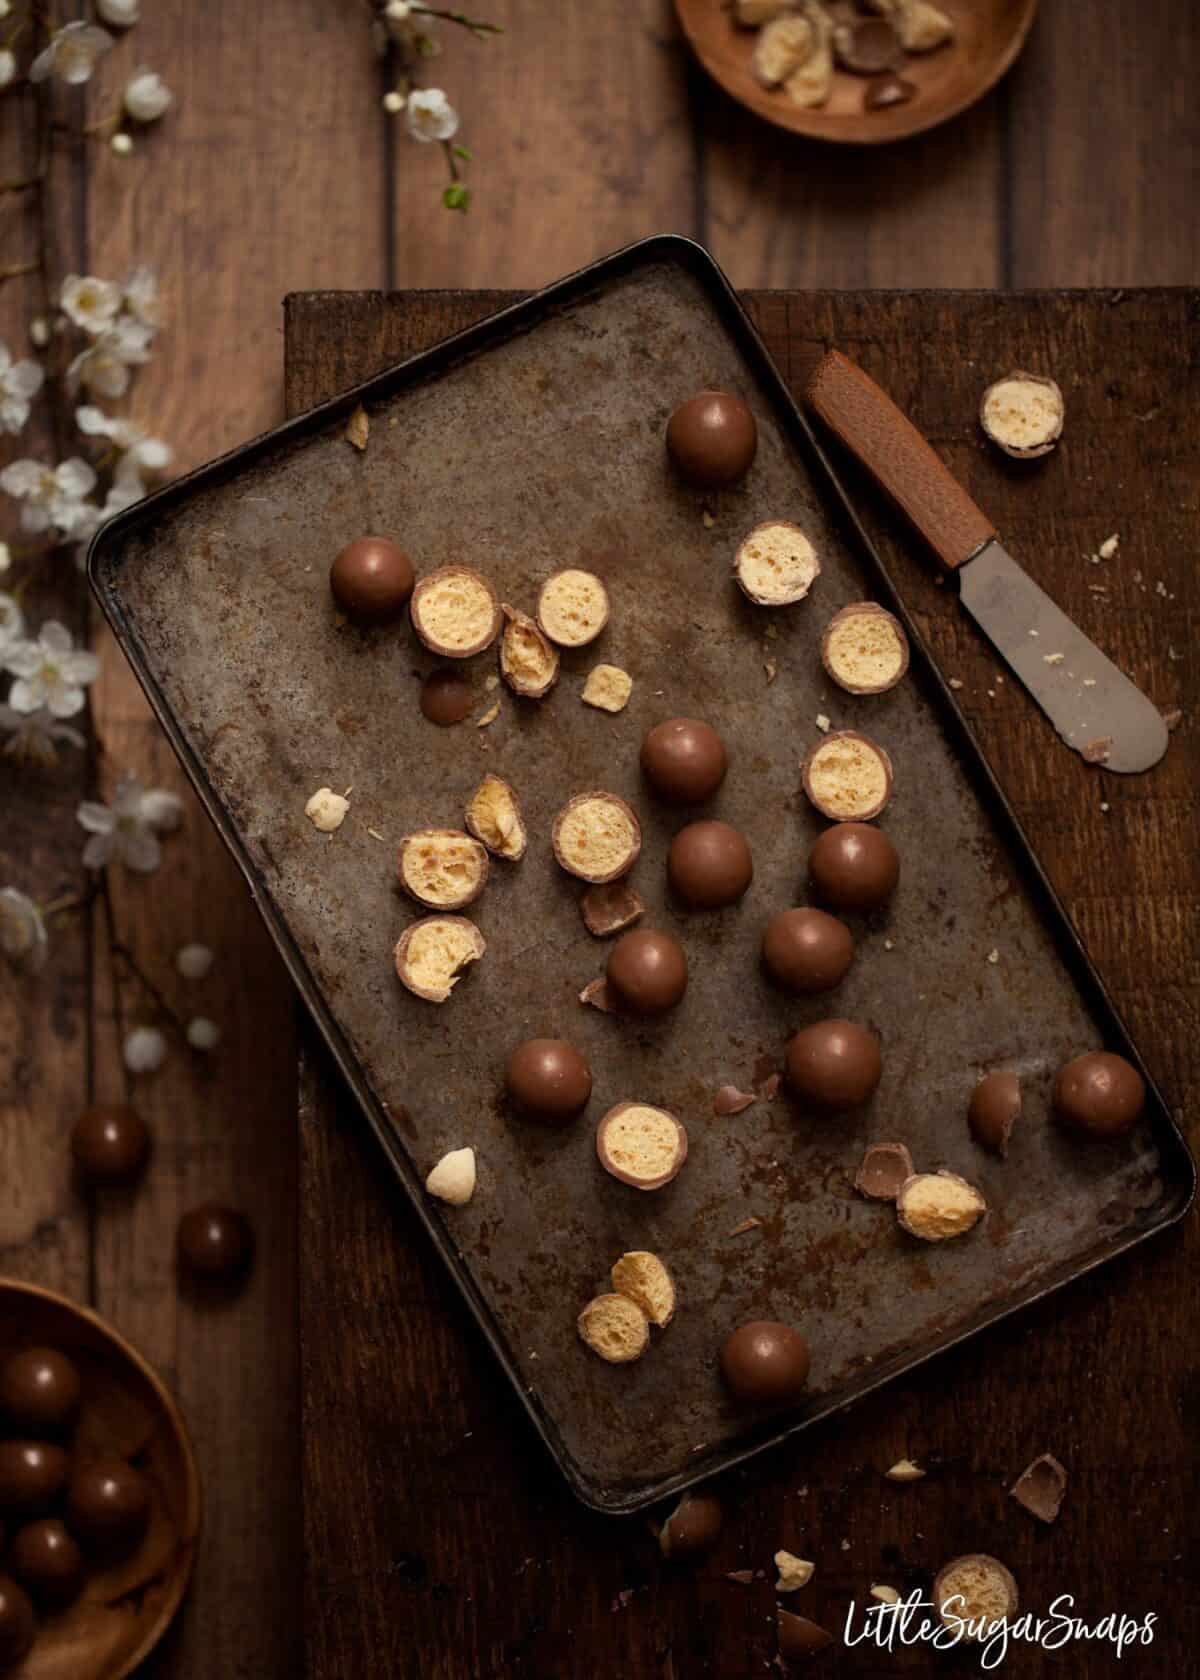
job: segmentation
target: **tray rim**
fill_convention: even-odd
[[[729,1470],[863,1398],[892,1380],[1179,1222],[1194,1202],[1197,1171],[1187,1143],[949,686],[926,646],[819,438],[797,403],[723,270],[703,246],[683,234],[649,235],[594,261],[216,457],[115,515],[98,529],[89,546],[86,567],[90,588],[201,803],[236,862],[268,931],[329,1052],[396,1172],[411,1204],[550,1455],[580,1502],[605,1515],[628,1515]],[[528,1388],[496,1320],[458,1247],[437,1220],[385,1109],[376,1098],[210,777],[149,666],[139,633],[127,619],[114,583],[120,572],[119,546],[127,536],[207,487],[221,483],[263,457],[330,426],[360,403],[380,402],[536,325],[543,316],[598,287],[647,266],[666,262],[680,267],[696,280],[768,395],[792,446],[801,454],[836,525],[909,637],[921,675],[978,798],[989,801],[996,825],[1076,985],[1110,1041],[1143,1072],[1153,1112],[1152,1132],[1172,1201],[1143,1226],[1127,1225],[1101,1246],[976,1313],[923,1349],[893,1356],[852,1387],[800,1416],[771,1419],[696,1466],[613,1496],[584,1476],[535,1391]]]

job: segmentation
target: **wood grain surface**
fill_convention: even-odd
[[[518,1675],[749,1679],[774,1656],[772,1579],[731,1583],[728,1570],[766,1570],[779,1546],[816,1561],[816,1575],[791,1606],[840,1631],[850,1602],[881,1581],[909,1591],[960,1552],[990,1550],[1010,1565],[1035,1611],[1066,1591],[1092,1622],[1113,1609],[1160,1618],[1155,1646],[1117,1658],[1104,1646],[1076,1645],[1064,1656],[1022,1649],[1007,1667],[1022,1676],[1184,1673],[1199,1629],[1179,1574],[1198,1522],[1177,1491],[1196,1446],[1185,1408],[1196,1378],[1187,1332],[1198,1306],[1195,1221],[986,1334],[722,1483],[731,1516],[718,1551],[694,1571],[664,1565],[644,1521],[600,1518],[576,1506],[493,1368],[488,1354],[309,1033],[302,1082],[302,1312],[308,1668],[315,1680],[372,1669],[432,1680]],[[853,355],[915,421],[1049,592],[1166,709],[1185,708],[1166,760],[1149,776],[1126,779],[1088,768],[1065,748],[958,609],[954,590],[862,474],[843,462],[863,515],[943,671],[962,684],[958,697],[1173,1106],[1194,1116],[1200,1061],[1195,1045],[1200,871],[1193,844],[1198,745],[1189,688],[1196,452],[1184,429],[1200,380],[1176,349],[1196,333],[1200,293],[1163,291],[1118,294],[749,294],[748,306],[794,391],[827,345]],[[498,306],[496,293],[292,299],[287,314],[289,408],[330,395],[354,345],[364,375]],[[1045,463],[1016,465],[985,445],[976,423],[980,382],[1009,364],[1054,370],[1069,414],[1062,445]],[[1044,1530],[1007,1498],[1006,1486],[1042,1450],[1065,1461],[1072,1481],[1059,1524]],[[823,1673],[857,1675],[929,1672],[924,1648],[887,1654],[863,1645],[824,1656]],[[925,1482],[897,1486],[881,1473],[905,1455],[931,1466]],[[924,346],[954,344],[930,379]],[[1088,559],[1115,532],[1121,544],[1109,562]]]
[[[1045,4],[1020,63],[984,103],[943,130],[866,158],[783,137],[734,107],[683,50],[667,0],[549,8],[492,0],[476,9],[508,27],[505,39],[484,45],[445,28],[433,75],[462,109],[475,198],[469,218],[437,209],[444,164],[436,147],[415,147],[379,108],[384,69],[371,52],[365,7],[318,0],[158,0],[107,58],[86,96],[57,93],[57,115],[103,116],[135,63],[160,69],[178,95],[171,113],[121,161],[100,141],[56,140],[50,269],[120,275],[136,260],[158,261],[166,287],[168,327],[136,386],[130,412],[172,441],[181,469],[236,443],[281,416],[279,300],[300,287],[535,286],[639,235],[670,229],[703,239],[740,286],[1107,285],[1190,282],[1200,270],[1200,220],[1194,214],[1199,15],[1176,0],[1092,0],[1084,29],[1078,7]],[[295,1100],[287,988],[235,871],[191,803],[159,892],[124,889],[134,948],[173,989],[173,944],[207,924],[223,958],[202,1003],[226,1028],[221,1057],[205,1072],[182,1063],[137,1092],[157,1132],[156,1168],[134,1206],[85,1205],[69,1191],[64,1139],[81,1101],[123,1089],[104,929],[74,915],[56,919],[53,963],[36,987],[0,981],[0,1267],[97,1303],[148,1352],[179,1392],[197,1437],[208,1496],[197,1589],[183,1627],[153,1672],[178,1678],[294,1675],[299,1641],[294,1285]],[[1084,854],[1060,860],[1088,933],[1115,950],[1135,914],[1134,948],[1162,977],[1151,994],[1134,978],[1122,1000],[1139,1025],[1169,997],[1187,1026],[1158,1062],[1181,1094],[1194,972],[1174,931],[1193,906],[1164,869],[1179,864],[1158,828],[1138,845],[1140,800],[1131,793],[1106,816],[1092,809]],[[389,1579],[421,1602],[435,1660],[457,1680],[454,1637],[469,1624],[484,1641],[480,1672],[541,1673],[536,1595],[572,1510],[536,1465],[529,1442],[540,1531],[526,1587],[493,1631],[466,1596],[507,1590],[509,1561],[482,1520],[469,1531],[481,1586],[435,1594],[404,1535],[410,1494],[397,1506]],[[454,1493],[494,1483],[493,1458],[513,1440],[503,1395],[496,1424],[479,1423],[495,1379],[481,1354],[460,1368],[463,1327],[434,1274],[404,1290],[429,1338],[430,1416],[444,1402],[446,1461],[437,1558],[451,1560],[464,1544]],[[56,771],[27,780],[0,761],[3,879],[51,901],[82,886],[74,808],[90,781],[87,763],[67,753]],[[263,1241],[252,1293],[237,1311],[205,1316],[176,1302],[169,1249],[177,1209],[207,1193],[224,1193],[254,1211]],[[625,1578],[603,1529],[583,1526],[598,1552],[598,1582],[581,1588],[611,1673],[698,1673],[712,1620],[731,1612],[762,1635],[763,1604],[691,1600],[694,1623],[656,1656],[607,1592],[650,1580]],[[118,656],[106,649],[96,705],[105,777],[124,764],[186,793]],[[395,351],[395,305],[363,305],[362,340],[305,349],[318,390]],[[939,373],[963,348],[946,336],[912,349],[900,398],[931,424],[939,447],[954,435]],[[47,569],[25,605],[35,623],[51,611],[82,632],[87,603],[67,563]],[[47,296],[36,275],[0,284],[0,337],[18,355]],[[764,297],[756,307],[794,356],[824,329],[810,302]],[[388,1614],[352,1593],[356,1535],[332,1501],[325,1522],[348,1546],[326,1589],[388,1633]],[[28,173],[26,88],[4,91],[0,179]],[[1016,717],[993,728],[988,743],[1005,773],[1036,762],[1040,738]],[[0,200],[0,268],[35,254],[33,220],[9,194]],[[371,1326],[320,1355],[336,1369],[383,1364],[388,1348]],[[1137,631],[1133,610],[1149,604],[1128,577],[1111,604],[1145,667],[1162,637]],[[985,699],[985,664],[972,642],[963,697],[989,725],[1015,702]],[[1194,635],[1195,596],[1149,601],[1182,651]],[[873,319],[841,319],[843,347],[883,374]],[[1078,491],[1094,514],[1134,493],[1105,467]],[[370,1199],[347,1223],[346,1255],[372,1252],[379,1211]],[[405,331],[435,336],[461,319],[453,300],[433,299]],[[73,447],[34,429],[0,441],[0,460]],[[560,1673],[579,1673],[578,1647],[560,1632],[570,1593],[556,1587]],[[1147,1550],[1169,1582],[1177,1545],[1146,1522]],[[1179,452],[1164,475],[1176,509],[1195,510]],[[1129,1387],[1168,1412],[1176,1400],[1160,1372]],[[939,653],[938,599],[925,572],[915,574]],[[1031,781],[1028,799],[1052,832],[1059,807]],[[1080,572],[1078,594],[1102,633],[1109,617]],[[1120,1369],[1132,1372],[1148,1331],[1136,1322]],[[451,1431],[467,1410],[476,1420],[466,1459]],[[1187,786],[1173,783],[1178,833],[1188,820]],[[1109,1446],[1146,1463],[1124,1433]],[[798,1506],[791,1535],[803,1544],[808,1519]],[[1183,682],[1183,663],[1168,663],[1171,693]],[[414,1456],[430,1447],[409,1423]],[[382,1427],[389,1389],[374,1402]]]

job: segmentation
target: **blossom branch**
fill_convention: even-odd
[[[473,19],[461,12],[431,7],[413,2],[410,9],[413,14],[434,17],[463,27],[476,37],[483,39],[505,33],[503,26],[496,25],[486,20]]]

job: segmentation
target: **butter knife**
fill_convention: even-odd
[[[947,568],[959,574],[961,602],[1049,718],[1061,738],[1087,760],[1124,774],[1146,770],[1159,761],[1167,748],[1168,732],[1160,711],[1047,596],[1000,544],[996,530],[911,422],[866,373],[838,351],[831,351],[817,364],[805,390],[806,401],[902,509]]]

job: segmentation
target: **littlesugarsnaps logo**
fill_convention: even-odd
[[[878,1603],[862,1608],[855,1602],[848,1609],[843,1635],[847,1648],[865,1644],[891,1652],[922,1643],[944,1651],[968,1640],[978,1646],[982,1670],[994,1670],[1004,1663],[1015,1644],[1034,1645],[1045,1651],[1057,1651],[1076,1642],[1098,1642],[1112,1646],[1118,1659],[1134,1646],[1152,1645],[1156,1615],[1150,1612],[1140,1618],[1114,1611],[1094,1621],[1075,1614],[1075,1599],[1067,1593],[1056,1598],[1045,1613],[995,1617],[981,1612],[959,1593],[946,1596],[939,1607],[916,1592],[894,1603]]]

